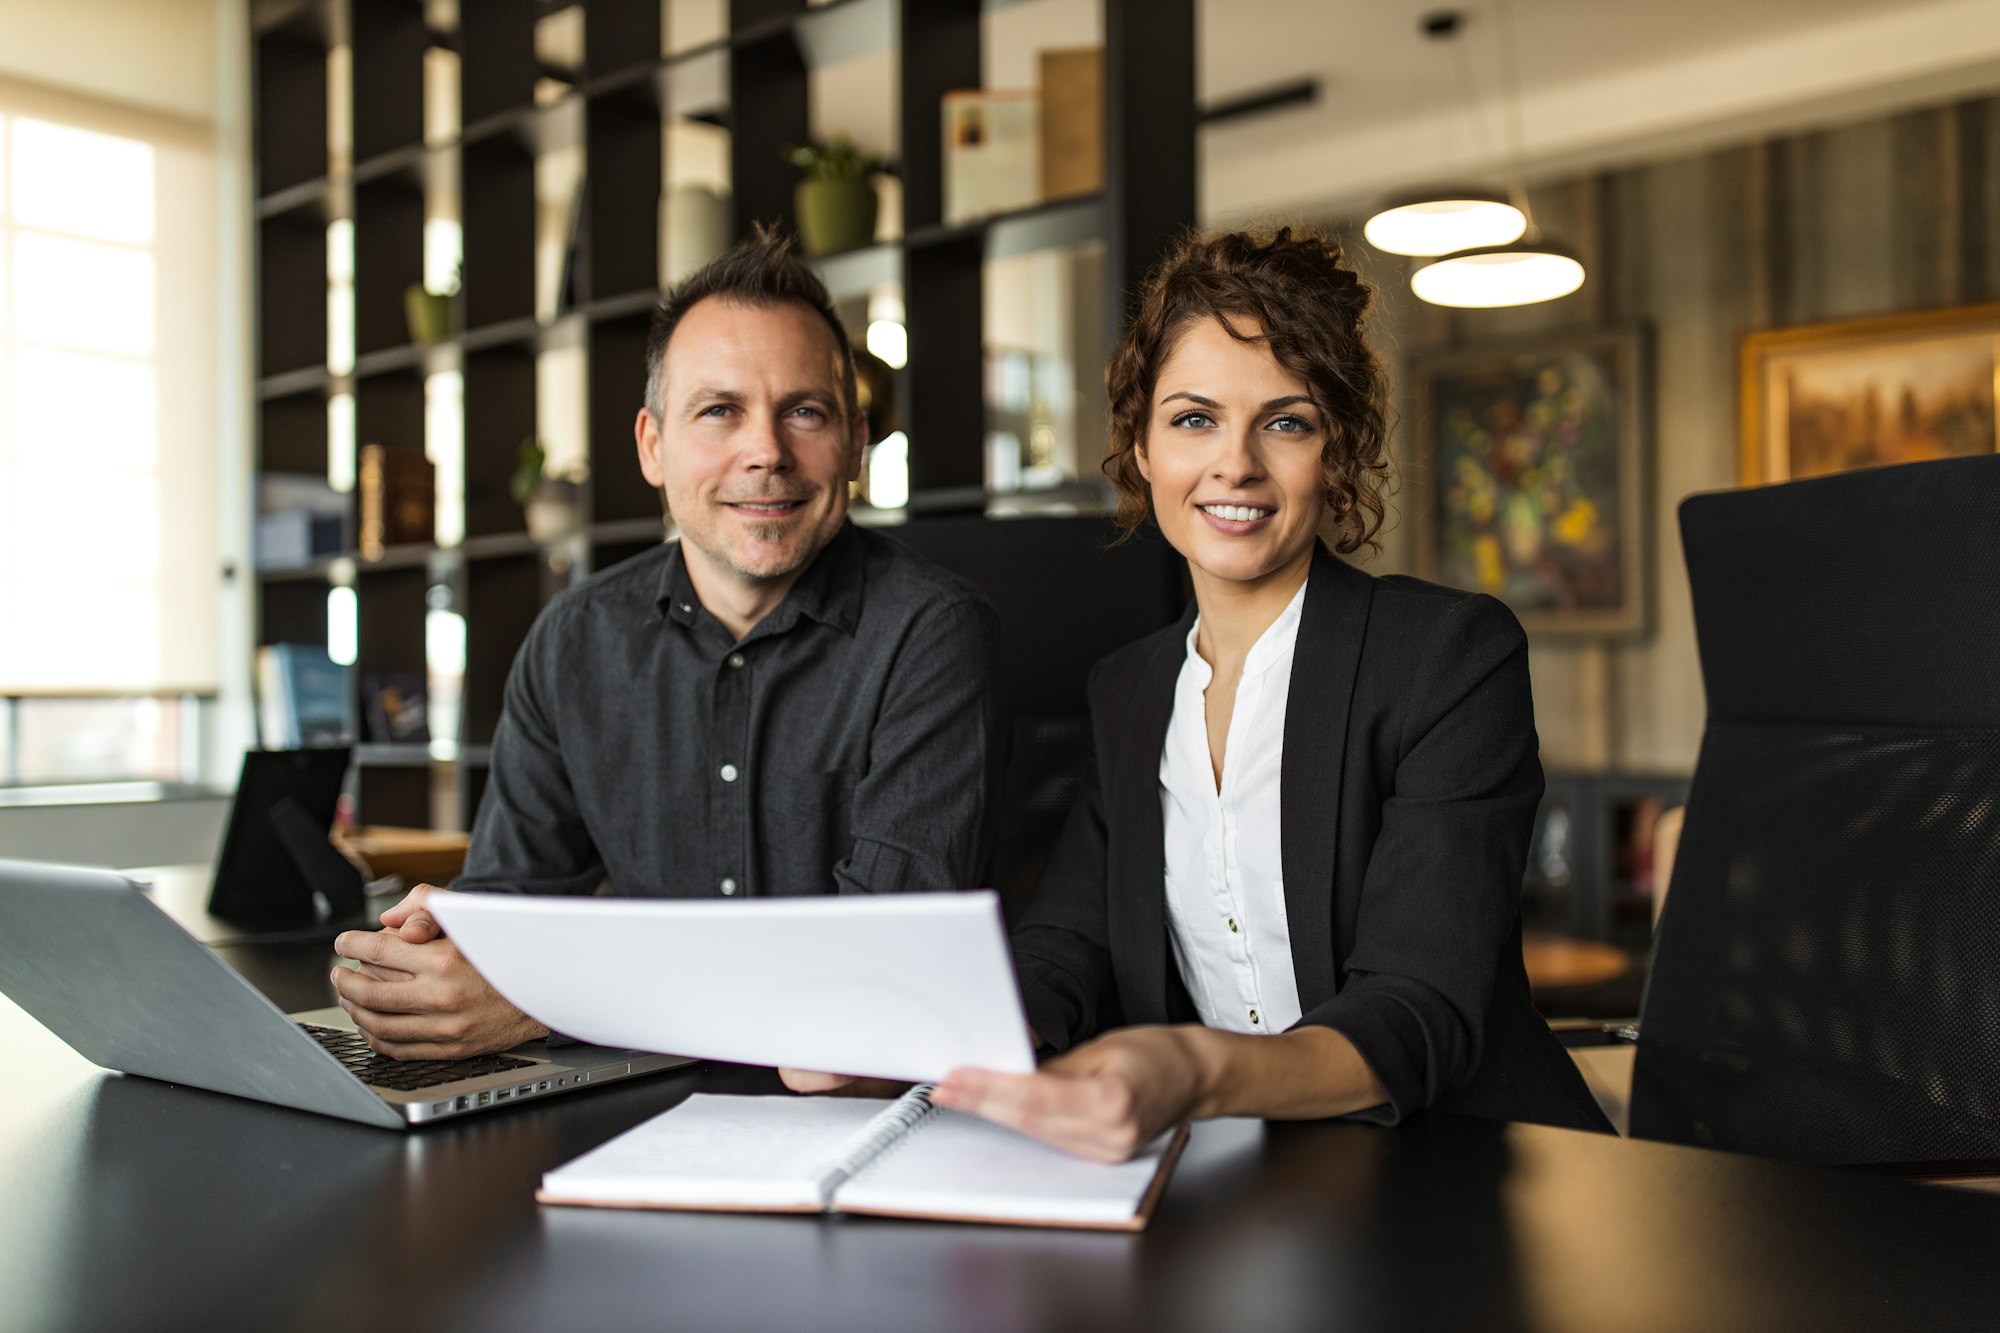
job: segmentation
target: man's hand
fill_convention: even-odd
[[[457,1059],[492,1052],[548,1035],[548,1029],[522,1013],[498,994],[445,936],[424,903],[434,888],[423,884],[380,916],[385,928],[378,932],[346,931],[335,940],[335,953],[358,962],[358,968],[335,967],[331,977],[341,1005],[373,1050],[396,1059]]]
[[[780,1068],[778,1072],[784,1085],[795,1093],[844,1097],[875,1098],[892,1098],[900,1096],[912,1086],[908,1082]]]
[[[1124,1161],[1173,1126],[1196,1116],[1205,1092],[1205,1060],[1192,1035],[1199,1028],[1154,1026],[1113,1031],[1046,1063],[1033,1075],[1013,1075],[966,1069],[955,1070],[932,1094],[934,1104],[986,1117],[1081,1157],[1110,1162]]]

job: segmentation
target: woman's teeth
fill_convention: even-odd
[[[1236,505],[1201,505],[1202,511],[1215,517],[1231,521],[1246,522],[1266,518],[1271,511],[1261,508]]]

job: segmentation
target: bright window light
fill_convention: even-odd
[[[133,245],[148,245],[154,240],[154,150],[149,144],[35,120],[16,118],[11,132],[14,219],[20,226]]]
[[[452,219],[434,218],[425,221],[423,236],[424,290],[438,294],[451,294],[459,289],[463,244],[461,223]]]
[[[13,336],[24,342],[141,356],[152,353],[155,342],[155,266],[151,253],[128,248],[19,230],[13,242]]]
[[[156,374],[151,364],[130,359],[25,346],[14,353],[19,386],[13,404],[11,436],[17,441],[22,460],[69,460],[91,457],[94,467],[152,469],[158,464],[159,434]]]
[[[903,369],[907,362],[907,335],[905,327],[900,323],[887,320],[874,320],[868,326],[866,332],[866,345],[869,352],[894,369]]]
[[[901,508],[909,503],[909,463],[907,438],[902,431],[891,433],[872,447],[868,467],[868,500],[876,508]]]
[[[349,392],[332,395],[327,400],[328,430],[327,479],[330,487],[339,493],[351,493],[356,487],[358,462],[356,412],[354,395]]]
[[[353,666],[358,656],[358,611],[356,595],[353,587],[337,586],[329,589],[327,601],[327,652],[332,661],[341,665]]]

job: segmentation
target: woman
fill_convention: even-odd
[[[1001,1122],[1081,1155],[1119,1160],[1181,1120],[1228,1115],[1309,1118],[1349,1115],[1387,1125],[1426,1108],[1595,1129],[1609,1128],[1571,1062],[1531,1005],[1520,951],[1518,895],[1534,812],[1542,791],[1523,631],[1499,601],[1402,577],[1375,578],[1335,558],[1374,543],[1386,479],[1382,369],[1359,331],[1370,296],[1331,240],[1284,231],[1189,239],[1156,272],[1107,373],[1119,522],[1128,532],[1150,517],[1189,563],[1196,603],[1190,618],[1106,658],[1090,681],[1094,758],[1078,801],[1013,946],[1028,1017],[1040,1042],[1061,1052],[1030,1076],[955,1070],[932,1100]],[[802,1091],[830,1082],[788,1073]]]

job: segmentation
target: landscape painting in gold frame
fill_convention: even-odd
[[[1985,304],[1752,332],[1743,337],[1740,350],[1741,478],[1746,485],[1931,459],[2000,451],[2000,304]]]

